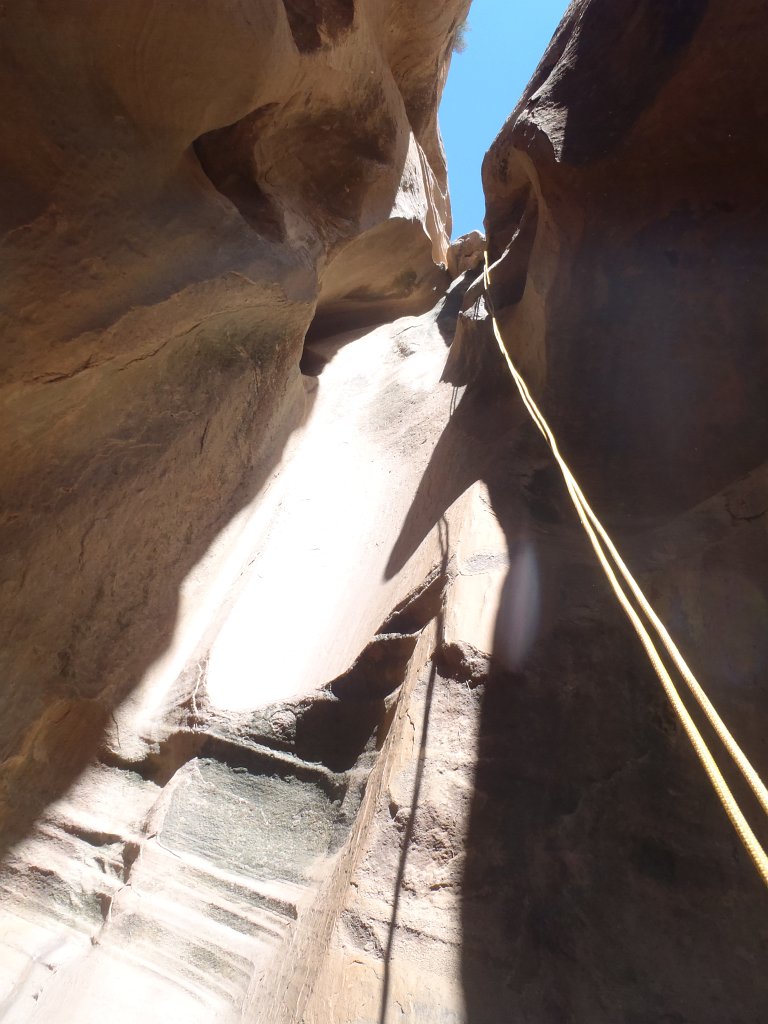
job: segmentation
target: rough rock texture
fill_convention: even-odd
[[[115,6],[17,1],[0,10],[5,130],[0,134],[6,219],[4,502],[0,1012],[9,1023],[254,1021],[260,1024],[498,1024],[762,1024],[768,999],[768,900],[598,572],[563,489],[495,351],[477,267],[478,237],[447,248],[448,205],[435,112],[452,38],[468,4],[317,0]],[[760,82],[768,51],[768,3],[576,0],[484,167],[494,303],[511,349],[559,431],[566,453],[676,637],[760,771],[768,775],[764,681],[768,658],[768,483],[764,322],[768,102]]]
[[[476,269],[482,265],[485,249],[485,237],[478,231],[473,231],[453,241],[448,250],[447,267],[451,278],[455,279],[470,270]]]

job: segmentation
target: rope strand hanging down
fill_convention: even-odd
[[[560,452],[553,432],[531,395],[526,383],[513,363],[505,346],[492,304],[490,292],[491,274],[487,249],[484,256],[484,283],[494,335],[527,410],[548,444],[560,469],[578,516],[613,591],[638,636],[671,704],[703,766],[712,785],[740,839],[764,881],[768,886],[768,856],[749,825],[704,739],[684,704],[647,628],[618,579],[614,567],[618,571],[719,738],[750,786],[765,813],[768,814],[768,789],[725,725],[640,587],[629,570],[607,532],[589,504]]]

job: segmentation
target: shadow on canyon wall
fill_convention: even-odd
[[[734,541],[733,522],[713,530],[693,513],[765,462],[765,348],[759,326],[765,269],[764,198],[753,186],[767,155],[755,134],[754,78],[765,63],[764,3],[738,10],[717,0],[664,4],[649,0],[594,1],[571,8],[524,98],[485,159],[489,249],[497,258],[508,243],[511,264],[523,234],[514,185],[535,182],[542,226],[511,289],[498,297],[510,325],[506,340],[527,355],[531,306],[543,305],[541,337],[547,384],[543,403],[599,511],[606,511],[619,547],[632,547],[632,564],[659,604],[679,602],[678,637],[761,770],[766,749],[752,722],[762,719],[762,685],[754,682],[765,610],[754,614],[755,636],[739,633],[739,600],[707,613],[707,597],[729,573],[739,594],[764,591],[765,533]],[[483,478],[509,547],[512,568],[521,542],[531,538],[542,603],[537,636],[522,665],[510,665],[504,641],[514,601],[499,611],[493,661],[483,691],[476,773],[463,882],[463,975],[467,1021],[616,1024],[759,1024],[768,1001],[766,894],[642,652],[604,582],[559,480],[543,466],[529,426],[505,436],[488,407],[462,434],[457,428],[470,388],[431,463],[397,553],[398,562],[466,484]],[[764,820],[738,779],[728,777],[754,825]],[[710,656],[719,645],[729,649],[727,669]],[[495,403],[499,422],[516,414]],[[576,231],[566,208],[584,219]],[[511,573],[507,588],[527,587]]]
[[[387,1024],[391,993],[391,967],[398,927],[400,903],[411,844],[414,833],[426,766],[427,749],[435,689],[439,683],[437,661],[433,658],[429,668],[421,726],[421,732],[412,793],[407,822],[403,835],[392,901],[392,906],[384,955],[381,1002],[378,1024]],[[443,578],[447,578],[451,547],[449,523],[442,516],[438,521],[438,526],[441,555],[441,570]],[[443,605],[442,601],[436,619],[437,636],[441,635],[444,625]]]
[[[726,820],[636,638],[614,601],[578,524],[560,477],[533,426],[521,422],[519,398],[496,382],[494,395],[470,385],[442,435],[394,549],[388,571],[396,573],[452,502],[478,479],[485,482],[494,514],[506,535],[510,565],[497,618],[491,669],[479,683],[482,693],[474,785],[462,883],[462,972],[467,1021],[477,1024],[522,1021],[550,1024],[589,1020],[591,1024],[720,1024],[724,1021],[758,1024],[765,997],[766,930],[758,909],[765,904],[760,880]]]

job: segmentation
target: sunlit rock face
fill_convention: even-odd
[[[453,241],[448,251],[448,270],[453,280],[470,270],[478,268],[482,265],[485,249],[485,237],[478,231],[473,231]]]
[[[261,590],[246,572],[283,506],[262,498],[317,404],[317,381],[298,372],[308,326],[320,338],[333,327],[365,326],[432,309],[444,291],[450,223],[445,164],[435,117],[455,32],[468,4],[368,0],[36,3],[19,0],[0,10],[2,301],[2,592],[0,728],[0,815],[4,864],[0,1000],[13,1019],[213,1019],[237,1016],[263,951],[277,947],[352,821],[361,783],[346,779],[375,731],[379,705],[346,725],[276,705],[279,698],[315,689],[348,668],[390,612],[431,570],[420,563],[366,606],[340,586],[350,616],[343,627],[329,616],[333,597],[313,590],[331,556],[350,576],[373,550],[381,561],[369,570],[377,584],[387,559],[365,527],[350,547],[368,483],[382,489],[364,445],[323,474],[323,459],[355,437],[340,426],[325,448],[316,436],[300,490],[283,493],[305,529],[305,548],[264,556]],[[280,752],[242,753],[254,706],[271,706],[264,727]],[[317,534],[330,523],[336,539],[318,556]],[[261,806],[253,819],[235,821],[237,807]],[[367,374],[358,367],[349,400]],[[413,399],[426,388],[408,377]],[[361,491],[341,498],[350,479]]]
[[[13,3],[2,11],[3,83],[2,179],[3,263],[3,553],[3,749],[14,773],[23,770],[46,716],[77,706],[84,742],[166,647],[176,619],[179,586],[220,530],[263,484],[308,405],[297,369],[302,343],[318,304],[340,314],[348,300],[357,320],[375,322],[433,307],[442,286],[449,214],[436,111],[453,33],[463,5],[330,2],[282,4],[276,1],[193,4]],[[336,268],[353,246],[357,273],[345,293]]]

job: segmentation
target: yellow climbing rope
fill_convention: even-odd
[[[768,790],[758,774],[725,725],[626,565],[612,541],[589,504],[560,452],[552,431],[532,397],[525,382],[509,356],[490,302],[491,271],[487,251],[485,251],[484,281],[494,333],[501,352],[514,379],[524,404],[536,425],[547,441],[564,478],[569,494],[586,533],[615,595],[632,624],[671,703],[708,775],[709,779],[736,831],[764,881],[768,886],[768,856],[750,827],[705,741],[684,704],[648,630],[616,575],[616,569],[649,622],[721,741],[749,784],[764,811],[768,815]]]

